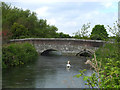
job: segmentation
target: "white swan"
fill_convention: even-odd
[[[71,66],[70,64],[70,61],[68,61],[66,66],[69,70]]]

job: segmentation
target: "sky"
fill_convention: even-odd
[[[113,23],[118,20],[118,0],[4,0],[4,2],[11,3],[11,5],[16,7],[21,8],[25,10],[28,9],[32,11],[32,12],[36,12],[38,19],[46,19],[48,24],[53,25],[54,25],[58,28],[58,32],[63,32],[63,33],[71,35],[71,36],[75,34],[72,33],[74,33],[81,29],[83,24],[86,24],[90,22],[91,24],[90,23],[89,33],[91,33],[93,27],[98,24],[103,25],[107,28],[107,25],[109,25],[112,27],[113,27]],[[108,33],[111,35],[113,34]]]

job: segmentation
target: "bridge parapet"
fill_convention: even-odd
[[[44,41],[49,40],[49,41],[53,40],[56,41],[54,40],[61,41],[81,41],[92,42],[105,43],[107,41],[97,40],[91,40],[81,39],[67,38],[27,38],[23,39],[13,39],[9,41],[11,42],[24,41],[33,41],[46,40]]]

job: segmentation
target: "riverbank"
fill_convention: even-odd
[[[89,60],[87,60],[85,64],[90,64],[91,67],[94,68],[95,72],[90,76],[86,76],[84,72],[85,70],[80,71],[81,74],[76,75],[76,77],[80,77],[83,76],[83,80],[86,81],[85,85],[89,85],[90,88],[116,88],[114,89],[120,88],[120,71],[119,73],[120,69],[120,58],[119,60],[120,54],[120,50],[119,52],[120,48],[120,43],[116,42],[117,43],[108,43],[104,45],[105,46],[99,48],[94,54],[93,58]]]
[[[120,44],[116,43],[112,43],[114,44],[107,44],[103,47],[99,49],[98,50],[96,53],[97,61],[100,62],[101,62],[101,67],[100,72],[99,70],[101,82],[100,87],[109,88],[120,88],[120,76],[119,78],[120,72],[119,73],[120,69],[120,58],[119,60],[120,55],[119,51],[119,47],[118,47]]]
[[[118,43],[109,43],[107,44],[103,47],[101,47],[95,52],[94,57],[91,61],[89,60],[88,59],[87,63],[90,64],[95,70],[97,72],[92,75],[93,76],[87,77],[85,75],[86,80],[89,80],[87,81],[87,85],[88,85],[93,88],[93,87],[106,88],[120,88],[120,71],[119,73],[120,69],[120,61],[119,57],[120,57],[119,49],[120,51],[119,47],[120,43],[116,42]],[[96,74],[97,74],[98,77],[95,77]],[[92,78],[94,79],[91,79]]]
[[[33,45],[32,45],[29,43],[13,43],[15,44],[11,44],[7,45],[9,44],[3,46],[2,49],[2,68],[6,68],[18,66],[25,64],[34,60],[37,58],[38,54],[36,51],[36,50]]]

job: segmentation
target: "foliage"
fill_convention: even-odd
[[[96,52],[96,55],[97,57],[102,59],[103,58],[111,58],[109,57],[113,58],[116,57],[117,50],[116,43],[110,43],[106,44],[104,47],[100,47]],[[106,62],[105,59],[104,61]]]
[[[82,28],[80,29],[82,30],[78,30],[78,31],[74,33],[76,35],[74,37],[79,39],[80,38],[88,38],[88,34],[87,36],[88,32],[89,27],[90,29],[90,23],[86,23],[88,24],[83,24]]]
[[[102,40],[102,37],[100,35],[96,34],[92,35],[89,37],[93,40]]]
[[[120,60],[115,58],[110,58],[112,57],[108,58],[97,58],[96,60],[96,56],[94,53],[94,59],[90,60],[87,60],[86,64],[89,64],[94,68],[95,72],[90,76],[85,76],[84,73],[85,70],[79,72],[81,73],[75,76],[78,77],[83,76],[84,78],[82,79],[88,83],[85,84],[90,86],[88,87],[95,88],[120,88],[120,79],[119,75],[120,77],[120,71],[119,73],[120,69]]]
[[[70,37],[69,35],[61,33],[57,33],[58,29],[56,26],[47,24],[47,20],[42,19],[38,19],[35,12],[31,12],[30,10],[25,10],[14,7],[13,7],[10,5],[3,2],[2,3],[2,26],[3,32],[7,31],[7,33],[4,37],[6,38],[4,39],[3,37],[3,42],[5,39],[9,39],[26,38],[53,38],[58,37],[56,38],[66,37]],[[8,36],[9,33],[9,38]]]
[[[95,25],[95,26],[92,30],[90,37],[91,39],[96,40],[104,40],[108,38],[108,35],[106,30],[104,26],[105,25]]]
[[[11,31],[13,35],[12,34],[12,38],[17,38],[17,39],[25,37],[29,36],[28,35],[28,31],[24,26],[17,23],[14,23],[11,28]]]
[[[12,33],[7,30],[5,30],[1,32],[2,36],[2,44],[4,44],[9,41],[9,40],[12,36]]]
[[[27,43],[14,43],[16,44],[12,44],[3,46],[2,51],[2,64],[3,68],[13,67],[16,66],[24,64],[33,60],[37,57],[37,53],[35,49],[31,44]]]
[[[115,37],[115,42],[113,43],[107,43],[102,47],[100,47],[96,52],[95,51],[96,55],[94,53],[94,58],[91,60],[87,60],[86,64],[89,64],[94,68],[95,72],[96,73],[93,73],[90,77],[86,76],[83,73],[82,76],[86,78],[86,79],[83,80],[87,81],[87,85],[88,85],[93,88],[95,87],[102,88],[120,88],[120,31],[119,31],[115,34],[114,39]],[[118,29],[120,28],[120,25],[117,25]],[[81,76],[81,75],[77,75],[77,77],[80,76]],[[91,81],[92,83],[92,84],[90,83]],[[115,26],[114,28],[116,28]],[[113,31],[112,29],[111,31]],[[93,75],[94,74],[96,75]],[[90,79],[91,78],[93,79]]]
[[[108,25],[107,24],[108,28],[109,32],[110,32],[115,36],[119,34],[118,31],[119,33],[118,29],[120,26],[117,21],[114,23],[113,22],[114,26],[112,27],[111,27]]]
[[[58,32],[56,38],[70,38],[72,37],[68,35],[70,34],[65,34],[61,32],[59,34]]]

